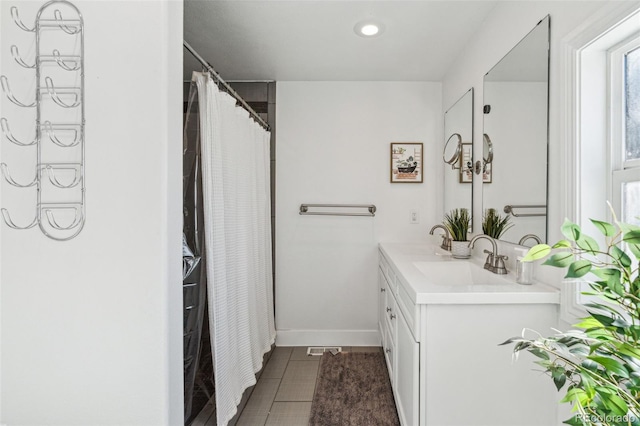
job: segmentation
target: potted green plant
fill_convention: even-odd
[[[467,234],[471,223],[471,218],[468,209],[464,208],[460,208],[458,209],[454,209],[445,215],[443,224],[448,229],[452,239],[451,251],[454,258],[470,258],[471,249],[468,246]]]
[[[509,215],[504,216],[504,217],[497,213],[496,209],[490,208],[486,209],[483,217],[482,228],[484,234],[491,237],[495,239],[500,239],[501,235],[513,226],[513,224],[509,223],[511,218]]]
[[[552,379],[557,389],[565,392],[562,402],[572,404],[575,414],[564,423],[572,425],[640,425],[640,280],[638,265],[640,257],[640,227],[618,222],[614,215],[614,224],[590,219],[604,237],[605,245],[602,249],[594,238],[584,234],[579,226],[567,220],[561,228],[565,238],[552,246],[540,244],[531,248],[523,261],[531,261],[546,258],[543,264],[568,269],[565,278],[580,279],[589,283],[590,291],[582,293],[594,297],[585,305],[588,315],[575,325],[576,329],[558,333],[551,337],[538,337],[531,339],[520,337],[509,339],[504,344],[514,343],[514,355],[525,350],[537,357],[537,362]]]

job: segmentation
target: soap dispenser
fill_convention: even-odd
[[[527,248],[523,248],[516,247],[514,250],[516,254],[516,282],[520,284],[527,285],[532,284],[532,279],[534,263],[530,262],[524,262],[521,260],[525,257],[528,250]]]

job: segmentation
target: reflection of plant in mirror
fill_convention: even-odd
[[[471,222],[469,210],[465,208],[461,208],[459,209],[455,209],[445,215],[443,223],[449,232],[453,241],[467,241],[467,235]]]
[[[509,223],[510,219],[509,214],[503,217],[497,213],[496,209],[490,208],[485,210],[482,225],[483,233],[495,239],[499,239],[501,235],[514,225]]]
[[[560,402],[569,402],[577,413],[564,423],[572,425],[640,425],[640,279],[637,261],[640,257],[640,227],[614,221],[616,225],[591,219],[592,222],[605,237],[606,247],[602,249],[592,237],[583,234],[579,226],[567,220],[561,228],[565,238],[551,247],[545,244],[539,244],[530,249],[524,261],[546,258],[545,265],[569,268],[565,278],[581,278],[590,273],[596,277],[588,282],[592,291],[583,294],[598,297],[585,305],[589,315],[576,325],[579,330],[559,332],[553,337],[538,337],[532,340],[522,337],[510,339],[503,344],[515,343],[514,354],[526,350],[538,358],[537,362],[553,380],[559,392],[566,385],[566,394]],[[559,253],[549,256],[552,249],[560,249]],[[629,253],[623,252],[623,244],[628,248]]]

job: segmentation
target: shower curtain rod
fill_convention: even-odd
[[[240,95],[225,81],[222,78],[204,58],[197,53],[186,41],[183,41],[183,45],[192,55],[196,59],[202,64],[216,81],[224,86],[228,93],[234,97],[250,114],[258,123],[268,131],[270,130],[270,127]]]

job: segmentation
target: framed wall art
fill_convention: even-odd
[[[397,143],[391,143],[390,183],[423,183],[423,143],[417,143],[395,142]]]
[[[472,145],[471,143],[462,143],[462,155],[460,156],[459,171],[459,183],[472,183],[473,177]]]
[[[493,163],[492,162],[490,163],[485,163],[483,173],[482,172],[483,179],[483,183],[492,183],[492,167]]]

